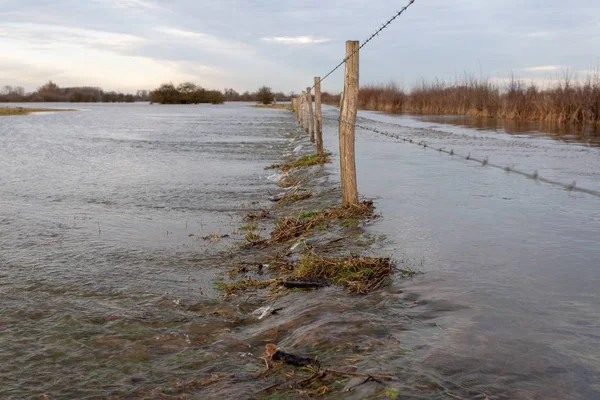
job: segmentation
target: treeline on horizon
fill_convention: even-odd
[[[138,90],[135,95],[116,92],[106,92],[97,87],[73,87],[61,88],[55,83],[50,81],[33,92],[27,94],[23,87],[6,85],[0,88],[0,103],[51,102],[95,103],[100,102],[110,103],[123,102],[129,103],[139,101],[147,101],[162,104],[196,104],[205,103],[220,104],[226,101],[248,101],[265,102],[265,98],[269,102],[274,101],[289,101],[292,95],[286,95],[281,92],[273,93],[270,88],[263,86],[255,92],[248,91],[241,93],[226,87],[223,92],[216,90],[208,90],[191,82],[186,82],[176,86],[171,83],[163,84],[153,91],[147,90]]]
[[[11,86],[7,85],[0,88],[0,102],[12,102],[16,103],[25,102],[63,102],[94,103],[101,102],[108,103],[144,101],[149,101],[150,91],[144,90],[138,90],[136,95],[120,93],[121,92],[106,92],[97,87],[75,87],[61,88],[55,83],[50,81],[31,93],[26,93],[23,87],[15,86]]]
[[[271,88],[264,86],[260,88],[255,92],[251,92],[247,91],[241,94],[233,89],[225,88],[223,92],[216,90],[207,90],[190,82],[186,82],[176,86],[172,83],[162,84],[161,86],[150,93],[150,101],[154,103],[165,104],[198,104],[202,103],[221,104],[226,101],[231,102],[239,101],[258,102],[268,104],[274,101],[289,101],[292,95],[286,95],[281,92],[276,93],[272,92]]]
[[[395,83],[368,85],[361,87],[359,91],[359,105],[360,109],[398,113],[462,115],[519,120],[539,121],[549,123],[590,124],[600,124],[600,73],[581,81],[576,81],[567,76],[556,84],[543,88],[535,84],[512,78],[504,85],[495,84],[486,79],[479,79],[467,76],[450,84],[440,80],[429,82],[423,81],[410,91],[406,91]],[[339,105],[341,96],[323,92],[322,101],[328,104]]]

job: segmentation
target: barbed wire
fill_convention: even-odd
[[[456,157],[464,160],[478,163],[482,166],[502,170],[508,173],[514,173],[536,181],[559,187],[571,191],[580,192],[600,198],[600,191],[585,188],[577,186],[574,180],[570,185],[565,183],[540,176],[537,170],[530,172],[522,171],[510,166],[504,166],[490,162],[488,156],[482,159],[472,156],[470,152],[466,156],[458,153],[452,149],[449,150],[443,147],[438,148],[428,144],[423,140],[417,141],[409,137],[404,137],[394,133],[371,127],[343,120],[343,119],[328,117],[324,116],[323,119],[331,120],[349,125],[353,125],[354,127],[379,134],[427,149],[431,149],[442,154],[446,154],[452,157]]]
[[[346,57],[322,78],[320,79],[320,83],[332,74],[343,65],[353,56],[377,36],[385,29],[396,19],[406,11],[416,0],[410,0],[409,3],[400,10],[392,17],[388,20],[378,29],[363,42],[353,53]],[[316,84],[312,86],[311,90],[315,88]]]

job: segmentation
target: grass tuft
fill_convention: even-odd
[[[313,252],[302,256],[298,264],[294,270],[293,277],[298,278],[316,278],[327,279],[339,285],[346,287],[349,291],[362,294],[368,293],[376,289],[382,285],[386,279],[394,274],[394,264],[390,258],[354,257],[335,257],[329,258],[320,256]]]
[[[318,165],[322,165],[331,162],[329,155],[331,154],[327,153],[322,155],[315,153],[302,156],[300,158],[284,163],[278,167],[284,172],[299,168],[303,168],[310,167]]]
[[[344,205],[331,207],[320,211],[304,212],[296,216],[286,218],[279,222],[271,234],[270,243],[278,243],[287,241],[298,237],[309,232],[315,228],[332,221],[359,220],[371,218],[375,217],[373,213],[374,209],[372,201],[366,201],[356,205]]]

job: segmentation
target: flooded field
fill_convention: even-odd
[[[423,272],[412,279],[400,279],[370,295],[357,297],[333,286],[312,293],[293,291],[272,301],[282,312],[259,321],[251,312],[266,304],[264,299],[241,296],[223,301],[217,284],[225,275],[224,254],[238,258],[239,235],[234,234],[246,213],[269,206],[268,196],[280,191],[263,168],[298,146],[309,147],[306,139],[290,142],[299,131],[291,112],[251,108],[239,103],[221,106],[157,106],[135,105],[86,105],[81,112],[0,118],[0,398],[173,398],[302,398],[302,393],[272,394],[264,390],[275,382],[264,377],[264,344],[273,342],[292,352],[319,357],[321,363],[336,369],[352,365],[362,372],[393,375],[397,379],[389,384],[340,378],[330,398],[485,399],[590,399],[600,397],[600,298],[600,200],[458,160],[368,132],[357,131],[358,188],[363,196],[373,198],[382,218],[360,230],[373,238],[372,254],[390,256]],[[587,141],[561,141],[537,134],[508,135],[500,128],[364,112],[366,124],[514,166],[596,190],[600,189],[600,149]],[[313,190],[322,190],[324,201],[336,195],[337,161],[312,172]],[[336,126],[329,122],[324,125],[325,147],[337,154]],[[335,117],[336,109],[326,108],[326,115]]]

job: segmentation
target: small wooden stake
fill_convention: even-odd
[[[340,159],[341,181],[343,200],[343,204],[358,204],[358,195],[356,174],[355,153],[355,127],[357,111],[359,86],[359,41],[346,41],[346,48],[345,76],[344,91],[342,97],[342,106],[340,112]]]
[[[315,129],[316,137],[317,152],[320,156],[324,154],[322,132],[322,113],[321,96],[320,77],[314,77],[315,93],[315,105],[316,125]]]
[[[312,98],[311,87],[307,87],[307,105],[309,122],[310,138],[311,142],[315,143],[315,124],[313,110]]]

